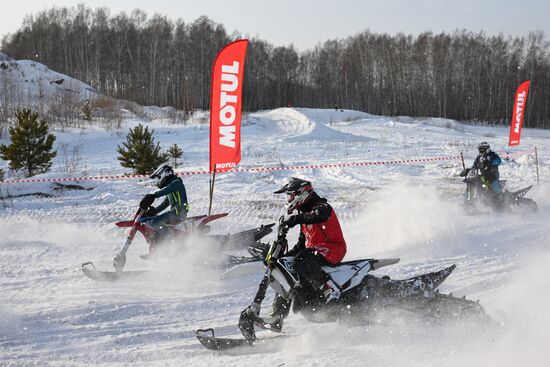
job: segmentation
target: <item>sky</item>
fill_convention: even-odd
[[[377,33],[402,33],[415,35],[425,31],[437,33],[444,31],[451,32],[456,29],[465,29],[476,32],[483,30],[488,34],[524,35],[533,30],[543,30],[547,36],[550,32],[550,1],[546,0],[386,0],[235,0],[231,1],[225,0],[118,0],[114,1],[100,0],[77,1],[65,0],[26,0],[21,2],[13,1],[5,2],[0,12],[0,37],[17,30],[26,14],[31,14],[52,6],[74,6],[80,2],[90,7],[108,7],[113,14],[138,8],[150,14],[159,13],[175,20],[179,18],[190,22],[202,15],[206,15],[218,23],[222,23],[229,33],[237,31],[243,35],[257,36],[277,46],[293,45],[303,51],[329,39],[345,38],[367,29]]]

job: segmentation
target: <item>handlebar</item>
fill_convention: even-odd
[[[269,266],[269,263],[277,259],[286,252],[288,246],[286,238],[287,232],[288,234],[289,229],[288,225],[286,225],[284,220],[284,216],[280,216],[278,223],[278,233],[277,238],[271,245],[266,256],[265,261]]]

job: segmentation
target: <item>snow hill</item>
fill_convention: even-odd
[[[58,101],[84,101],[98,95],[97,91],[86,83],[68,76],[64,74],[53,71],[44,65],[36,61],[30,60],[13,60],[4,54],[0,54],[0,93],[2,98],[22,104],[28,103],[35,104]]]
[[[12,59],[7,55],[1,52],[0,53],[0,61],[13,61],[13,59]]]
[[[457,263],[457,268],[440,290],[478,299],[495,322],[494,326],[464,329],[461,325],[432,325],[416,320],[381,316],[365,326],[346,323],[310,324],[301,315],[291,314],[285,323],[284,338],[272,338],[266,331],[257,334],[267,341],[227,353],[213,353],[203,348],[193,336],[196,328],[215,327],[219,335],[238,336],[237,322],[240,311],[250,303],[263,273],[259,265],[241,274],[220,279],[222,270],[213,265],[221,255],[211,244],[198,242],[187,247],[183,257],[157,262],[142,261],[138,255],[147,251],[145,241],[137,237],[128,253],[127,270],[148,269],[155,273],[138,282],[96,283],[83,276],[79,264],[92,259],[98,268],[111,269],[111,261],[127,234],[113,225],[115,221],[131,217],[143,195],[156,189],[149,180],[93,181],[75,182],[86,190],[71,190],[52,183],[1,184],[2,195],[11,194],[10,208],[0,208],[0,365],[202,366],[207,365],[248,366],[339,366],[360,365],[393,366],[542,366],[548,364],[549,287],[550,153],[550,131],[524,129],[521,146],[509,152],[529,151],[502,164],[501,175],[512,189],[537,183],[533,147],[538,146],[541,182],[528,195],[539,203],[538,213],[507,213],[466,216],[460,208],[463,182],[456,174],[463,168],[459,161],[287,171],[226,173],[217,176],[213,212],[230,212],[229,216],[213,223],[213,233],[227,233],[275,221],[284,211],[285,198],[272,193],[292,175],[311,179],[318,192],[330,200],[342,222],[348,246],[347,259],[370,257],[401,257],[401,263],[379,270],[376,274],[404,278]],[[466,125],[443,119],[375,116],[355,111],[282,108],[243,116],[241,168],[380,161],[465,154],[474,156],[477,143],[486,139],[503,156],[507,151],[507,128]],[[155,138],[165,148],[177,142],[184,150],[184,164],[178,171],[206,170],[208,163],[208,125],[197,122],[181,125],[145,121],[126,110],[123,130],[119,133],[97,129],[57,131],[58,155],[51,171],[40,178],[117,174],[123,172],[116,160],[116,148],[125,138],[126,130],[142,122],[155,129]],[[193,216],[206,213],[208,204],[208,175],[184,176]],[[270,292],[261,313],[269,313]],[[71,159],[75,146],[78,159]]]

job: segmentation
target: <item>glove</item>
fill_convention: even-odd
[[[152,194],[146,194],[142,200],[141,200],[139,205],[141,210],[146,211],[151,206],[155,199],[154,195]]]
[[[284,221],[284,224],[291,228],[297,225],[298,224],[300,224],[300,219],[301,219],[300,215],[293,215],[289,217]]]
[[[252,314],[256,316],[259,316],[260,310],[260,304],[253,302],[244,310],[247,313]]]

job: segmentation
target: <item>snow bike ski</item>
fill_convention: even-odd
[[[268,245],[259,241],[272,231],[273,224],[263,225],[257,228],[227,235],[206,235],[210,230],[208,223],[214,220],[227,216],[228,213],[190,217],[176,226],[170,227],[171,235],[160,243],[156,230],[139,220],[144,216],[143,210],[138,209],[132,220],[118,222],[114,225],[123,228],[131,228],[124,244],[113,260],[114,272],[97,270],[92,262],[83,263],[81,267],[85,275],[94,280],[101,281],[112,281],[124,279],[131,279],[146,273],[148,271],[123,271],[126,261],[126,253],[137,232],[141,232],[150,247],[150,252],[140,257],[148,261],[159,247],[167,245],[179,246],[191,235],[197,235],[206,237],[210,240],[221,245],[226,250],[247,249],[249,256],[241,256],[227,255],[227,265],[232,266],[242,263],[261,260],[262,256]]]
[[[222,351],[248,345],[252,345],[257,339],[255,333],[255,326],[264,329],[279,332],[282,330],[274,325],[268,323],[263,319],[248,312],[248,310],[241,311],[238,326],[244,338],[238,338],[216,337],[215,334],[214,329],[210,328],[206,329],[200,329],[196,330],[195,335],[202,345],[208,349]]]
[[[437,289],[456,267],[452,265],[444,269],[402,280],[391,279],[387,277],[376,277],[370,273],[384,266],[396,264],[400,259],[364,259],[343,262],[334,266],[324,266],[323,268],[340,288],[342,295],[338,301],[326,304],[325,296],[320,292],[301,282],[293,267],[294,257],[285,255],[287,244],[286,236],[288,229],[282,216],[279,221],[277,240],[272,243],[265,258],[266,270],[254,299],[254,304],[261,304],[270,285],[282,299],[285,308],[289,310],[292,304],[293,312],[300,312],[309,320],[315,322],[333,321],[339,318],[353,317],[364,318],[374,311],[384,309],[396,309],[409,311],[429,319],[453,319],[465,317],[472,317],[484,320],[488,318],[480,304],[467,299],[439,293]],[[196,331],[196,336],[205,347],[215,350],[223,350],[246,344],[253,344],[256,340],[255,327],[280,332],[282,328],[282,317],[272,321],[261,317],[249,306],[241,313],[238,325],[244,339],[231,339],[215,337],[213,329],[206,329],[212,335],[206,335],[205,329]]]
[[[86,262],[81,265],[82,270],[86,276],[92,279],[100,282],[104,282],[120,280],[131,280],[145,276],[151,272],[145,270],[125,271],[103,271],[97,270],[92,262]]]
[[[479,169],[468,168],[463,170],[460,174],[467,186],[464,196],[464,202],[466,210],[470,213],[474,214],[483,212],[478,208],[483,207],[491,208],[498,211],[507,210],[512,210],[519,208],[533,211],[537,211],[537,204],[534,200],[525,197],[526,193],[531,189],[532,185],[516,191],[507,191],[505,179],[499,181],[503,191],[501,196],[495,195],[491,189],[489,184],[484,178]]]

